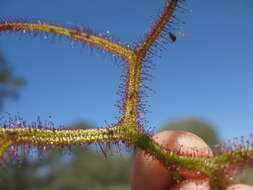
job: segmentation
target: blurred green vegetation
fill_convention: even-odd
[[[11,190],[86,190],[130,190],[129,180],[132,158],[131,158],[125,154],[121,156],[121,155],[115,153],[112,155],[109,154],[109,149],[106,159],[101,152],[98,153],[94,146],[88,147],[81,146],[79,147],[75,147],[70,150],[67,148],[61,148],[51,149],[46,152],[45,155],[37,157],[36,152],[33,153],[35,158],[23,157],[23,161],[21,163],[9,164],[0,169],[0,189]],[[87,124],[81,123],[77,123],[71,127],[78,128],[91,128]]]
[[[7,61],[2,53],[0,51],[0,112],[4,102],[8,97],[16,98],[18,95],[18,89],[25,84],[25,83],[24,79],[15,76],[11,67],[8,63],[7,65]]]

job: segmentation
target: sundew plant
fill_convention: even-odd
[[[48,38],[60,38],[64,37],[69,40],[71,46],[80,45],[92,50],[95,54],[110,55],[115,62],[119,62],[122,69],[118,93],[121,99],[115,104],[119,109],[120,115],[117,121],[104,127],[99,128],[85,129],[58,128],[39,121],[30,124],[26,121],[17,117],[17,118],[8,122],[3,122],[0,127],[0,156],[3,163],[6,161],[6,155],[16,155],[15,151],[20,151],[19,147],[26,149],[37,148],[42,151],[55,147],[68,147],[78,145],[98,144],[102,152],[105,152],[104,148],[104,144],[117,144],[121,143],[134,148],[141,150],[157,159],[170,170],[177,170],[177,168],[183,168],[192,171],[200,179],[207,178],[210,182],[212,189],[217,190],[225,189],[229,184],[233,182],[231,177],[239,167],[248,166],[252,165],[253,161],[253,137],[248,137],[239,138],[238,142],[232,141],[221,146],[220,150],[212,157],[206,156],[200,158],[193,155],[184,155],[178,150],[176,151],[164,148],[152,139],[152,135],[149,129],[149,125],[145,116],[150,111],[149,104],[145,98],[147,94],[151,94],[149,83],[152,78],[151,72],[154,68],[153,59],[168,47],[172,49],[177,42],[177,38],[188,35],[183,33],[178,32],[178,26],[183,23],[180,18],[180,14],[188,14],[189,12],[186,7],[186,0],[169,0],[165,2],[163,7],[157,16],[153,18],[153,23],[149,30],[145,31],[142,38],[130,44],[121,41],[110,36],[113,31],[99,33],[94,31],[88,27],[78,25],[68,24],[64,25],[40,19],[21,17],[2,17],[0,21],[0,32],[1,36],[11,34],[22,36],[36,37],[48,40]],[[85,88],[85,84],[81,84],[79,88]],[[131,30],[135,30],[135,26],[130,26]],[[91,78],[87,83],[93,83]],[[47,77],[45,74],[40,77]]]

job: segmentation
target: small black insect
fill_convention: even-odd
[[[171,32],[169,32],[169,36],[172,42],[174,43],[175,42],[177,38],[176,35]]]

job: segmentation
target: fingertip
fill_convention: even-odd
[[[209,185],[208,181],[204,180],[199,180],[195,181],[194,179],[194,181],[190,180],[187,180],[181,183],[181,184],[176,186],[171,189],[168,190],[211,190],[210,183]]]
[[[232,185],[227,188],[227,190],[253,190],[253,186],[242,184],[234,184],[236,185]]]

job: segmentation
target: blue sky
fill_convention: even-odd
[[[253,78],[253,22],[253,0],[215,0],[211,1],[195,0],[187,3],[187,12],[178,15],[186,24],[177,24],[178,32],[187,33],[185,37],[179,37],[175,44],[168,45],[168,49],[159,53],[160,57],[153,57],[155,68],[152,72],[154,77],[150,85],[156,92],[148,92],[152,112],[147,115],[150,126],[159,127],[168,121],[192,117],[199,117],[209,121],[216,126],[223,139],[253,133],[253,92],[252,88]],[[81,120],[86,121],[94,125],[103,126],[117,121],[118,111],[114,105],[119,98],[116,93],[121,71],[116,62],[112,61],[110,53],[99,55],[94,51],[81,47],[77,43],[72,49],[70,41],[64,38],[45,39],[43,34],[36,38],[15,33],[10,33],[6,35],[0,35],[0,50],[4,52],[8,60],[13,65],[16,74],[22,76],[27,80],[27,85],[20,91],[20,98],[16,101],[8,101],[4,110],[14,115],[18,113],[28,122],[35,121],[38,115],[45,121],[51,116],[55,125],[68,125]],[[41,1],[37,0],[0,0],[0,17],[28,17],[63,24],[74,24],[86,26],[97,32],[105,33],[109,30],[112,37],[129,43],[141,40],[143,35],[151,25],[155,17],[162,8],[164,0],[129,0],[125,1],[111,0],[89,0],[56,0],[52,1],[48,0]]]

